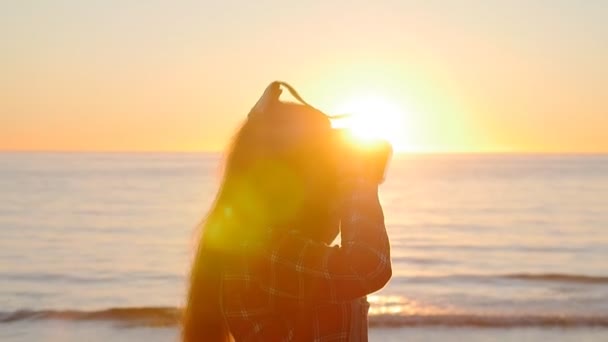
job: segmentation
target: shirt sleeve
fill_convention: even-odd
[[[340,211],[342,242],[341,246],[331,246],[305,238],[294,232],[285,233],[279,240],[265,255],[265,260],[260,268],[261,277],[260,282],[263,289],[273,295],[292,298],[304,303],[311,300],[333,302],[342,302],[361,297],[381,289],[388,281],[392,274],[390,258],[390,248],[385,226],[383,213],[378,197],[376,185],[358,181],[338,207]]]

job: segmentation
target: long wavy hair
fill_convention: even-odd
[[[331,152],[330,122],[324,114],[307,106],[291,103],[278,102],[271,111],[258,115],[251,115],[238,130],[225,157],[223,175],[219,190],[206,218],[201,222],[201,232],[196,255],[192,264],[187,301],[182,320],[182,342],[204,341],[225,342],[233,340],[222,314],[220,303],[220,288],[223,262],[228,258],[236,242],[246,239],[257,239],[270,226],[297,229],[311,238],[330,243],[337,235],[337,224],[331,214],[331,200],[336,177],[333,165],[334,157]],[[311,179],[315,179],[315,184],[310,184]]]

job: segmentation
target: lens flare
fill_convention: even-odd
[[[207,231],[207,245],[211,250],[227,252],[237,251],[243,248],[257,248],[263,245],[270,227],[276,224],[293,221],[303,208],[306,192],[306,182],[295,170],[283,161],[271,159],[262,159],[233,177],[225,186],[231,188],[229,200],[222,202],[218,217],[208,222]]]

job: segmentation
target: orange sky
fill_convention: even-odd
[[[230,135],[269,82],[278,78],[292,83],[308,101],[327,112],[367,94],[381,95],[401,110],[402,148],[413,151],[522,152],[608,152],[608,43],[608,2],[544,1],[427,1],[308,1],[293,7],[286,1],[259,1],[231,0],[213,4],[207,2],[127,1],[82,2],[65,0],[54,2],[3,2],[0,6],[0,40],[3,46],[0,62],[0,150],[50,150],[175,151],[216,150],[224,147]]]

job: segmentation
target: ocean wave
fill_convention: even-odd
[[[549,273],[534,274],[528,273],[518,273],[514,274],[509,274],[502,276],[506,278],[539,281],[568,282],[579,283],[608,284],[608,276],[594,276],[571,274]]]
[[[409,250],[436,251],[472,252],[497,252],[520,253],[539,253],[543,254],[560,253],[579,253],[588,252],[593,246],[547,246],[525,245],[494,244],[490,245],[466,244],[436,243],[429,243],[425,240],[420,240],[424,242],[416,243],[409,240],[402,245]],[[398,245],[399,241],[398,240],[394,242]],[[599,246],[596,248],[601,248],[604,246]]]
[[[9,281],[26,281],[39,282],[37,281],[50,282],[77,283],[90,283],[99,284],[97,283],[124,281],[132,279],[134,280],[155,281],[182,281],[183,279],[182,275],[172,274],[156,274],[149,272],[131,272],[128,274],[112,274],[108,275],[98,274],[88,274],[84,276],[71,274],[55,273],[44,273],[0,272],[0,278]]]
[[[405,276],[393,278],[392,282],[413,283],[431,283],[429,284],[444,282],[473,282],[477,283],[490,282],[503,279],[537,282],[570,283],[598,285],[596,284],[608,284],[608,276],[596,276],[576,274],[556,273],[510,273],[508,274],[454,274],[431,276],[423,276],[409,277]]]
[[[140,326],[168,326],[177,325],[180,319],[181,313],[180,309],[173,307],[126,307],[122,308],[112,308],[94,311],[72,310],[19,310],[11,312],[0,312],[0,323],[7,323],[31,320],[54,320],[77,321],[112,321],[124,323],[125,325]]]
[[[428,326],[469,327],[494,327],[498,328],[513,327],[587,327],[591,326],[608,328],[608,315],[596,316],[570,315],[494,315],[472,314],[417,314],[411,315],[393,314],[369,315],[369,327],[405,327]],[[95,311],[67,310],[21,310],[10,312],[0,312],[0,323],[8,323],[24,321],[49,320],[80,321],[112,321],[125,326],[136,327],[157,327],[178,326],[182,310],[174,307],[126,307],[124,308],[112,308]]]
[[[436,314],[434,315],[384,315],[370,316],[369,323],[371,327],[378,326],[401,327],[426,326],[472,327],[494,327],[498,328],[515,327],[584,327],[588,326],[603,327],[608,327],[608,316],[579,316],[573,315],[569,316],[559,315],[494,315],[472,314]]]

